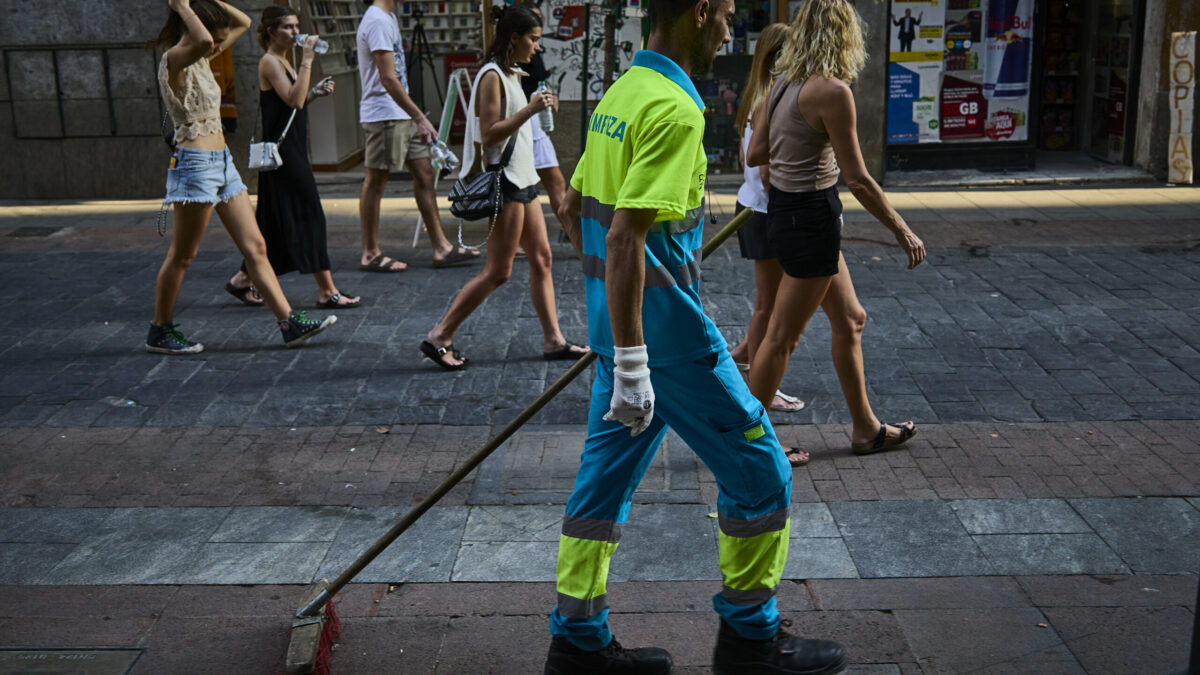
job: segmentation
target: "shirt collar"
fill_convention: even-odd
[[[691,79],[679,66],[676,62],[661,54],[648,49],[644,49],[637,52],[634,56],[632,65],[645,67],[658,72],[672,81],[691,97],[701,111],[706,108]]]

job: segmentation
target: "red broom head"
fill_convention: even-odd
[[[322,630],[313,671],[313,675],[331,675],[331,660],[333,652],[341,638],[340,620],[336,611],[335,602],[332,598],[323,608],[324,618],[322,622]]]

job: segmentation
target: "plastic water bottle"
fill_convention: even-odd
[[[543,131],[547,133],[552,132],[554,128],[553,111],[550,106],[538,112],[540,125]],[[538,93],[545,91],[549,91],[544,82],[539,82]]]
[[[444,170],[452,172],[458,169],[460,165],[460,160],[446,145],[442,140],[438,139],[435,143],[431,144],[432,163],[438,171]]]
[[[329,43],[325,40],[319,38],[314,48],[314,52],[318,54],[323,54],[327,52],[329,48]],[[309,37],[309,34],[297,34],[295,37],[296,44],[302,48]]]

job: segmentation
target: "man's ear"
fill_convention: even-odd
[[[694,17],[697,28],[703,26],[712,10],[712,6],[709,0],[699,0],[693,7]]]

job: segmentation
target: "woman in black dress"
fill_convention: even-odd
[[[258,41],[266,50],[258,68],[263,141],[277,141],[286,128],[288,132],[278,147],[283,163],[279,169],[260,173],[256,214],[259,226],[266,241],[268,257],[277,276],[291,271],[312,274],[319,288],[317,308],[349,308],[359,305],[362,299],[340,293],[332,279],[327,249],[325,216],[307,155],[307,112],[303,107],[311,100],[334,93],[333,81],[327,79],[309,90],[311,70],[317,36],[310,36],[304,43],[299,66],[294,71],[288,58],[299,32],[299,22],[295,11],[286,6],[272,5],[264,9],[258,29]],[[262,302],[251,286],[243,266],[226,286],[226,290],[246,304],[256,305]]]

